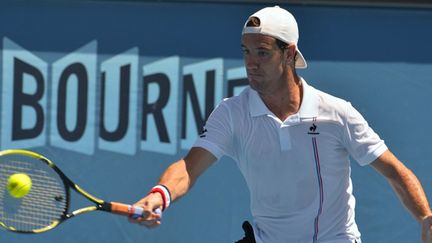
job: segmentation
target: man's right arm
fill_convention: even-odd
[[[164,185],[169,191],[171,195],[171,202],[175,201],[187,193],[196,181],[200,175],[216,161],[216,157],[211,153],[203,148],[193,147],[184,158],[175,162],[168,167],[162,175],[158,184]],[[162,208],[163,202],[162,195],[159,193],[150,193],[150,194],[141,199],[134,205],[144,208],[144,210],[146,217],[140,218],[135,220],[133,219],[129,220],[133,223],[138,223],[151,228],[160,225],[160,218],[157,214],[153,213],[155,209]]]
[[[162,174],[159,184],[165,185],[169,189],[171,193],[171,200],[173,201],[177,199],[186,194],[196,181],[200,175],[216,161],[216,157],[208,151],[202,148],[197,147],[193,147],[186,156],[185,158],[174,163]]]

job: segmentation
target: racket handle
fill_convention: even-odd
[[[131,206],[133,209],[133,213],[132,213],[128,215],[135,219],[139,217],[143,216],[144,212],[144,209],[140,207],[135,206]],[[162,212],[160,208],[156,208],[154,211],[154,213],[158,214],[158,215],[162,216]]]
[[[111,206],[109,211],[113,212],[112,213],[124,215],[134,218],[142,217],[144,214],[144,209],[141,207],[131,205],[120,203],[115,202],[111,202],[110,205]],[[153,212],[159,215],[162,216],[162,212],[160,208],[156,208]]]

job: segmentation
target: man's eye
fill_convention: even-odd
[[[259,51],[258,54],[260,57],[265,57],[269,55],[269,52],[265,51]]]

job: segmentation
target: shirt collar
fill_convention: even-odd
[[[303,97],[301,105],[299,110],[297,114],[294,114],[302,118],[312,118],[318,116],[318,108],[319,102],[317,92],[311,85],[310,87],[302,77],[301,79],[303,91]],[[263,115],[272,115],[272,113],[266,106],[256,91],[250,88],[249,95],[249,106],[251,117],[255,117]]]

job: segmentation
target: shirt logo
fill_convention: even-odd
[[[308,134],[313,135],[317,135],[320,133],[318,132],[317,131],[317,126],[314,122],[309,128],[309,130]]]
[[[202,138],[206,137],[207,130],[204,126],[203,129],[200,135],[199,134],[200,138]]]

